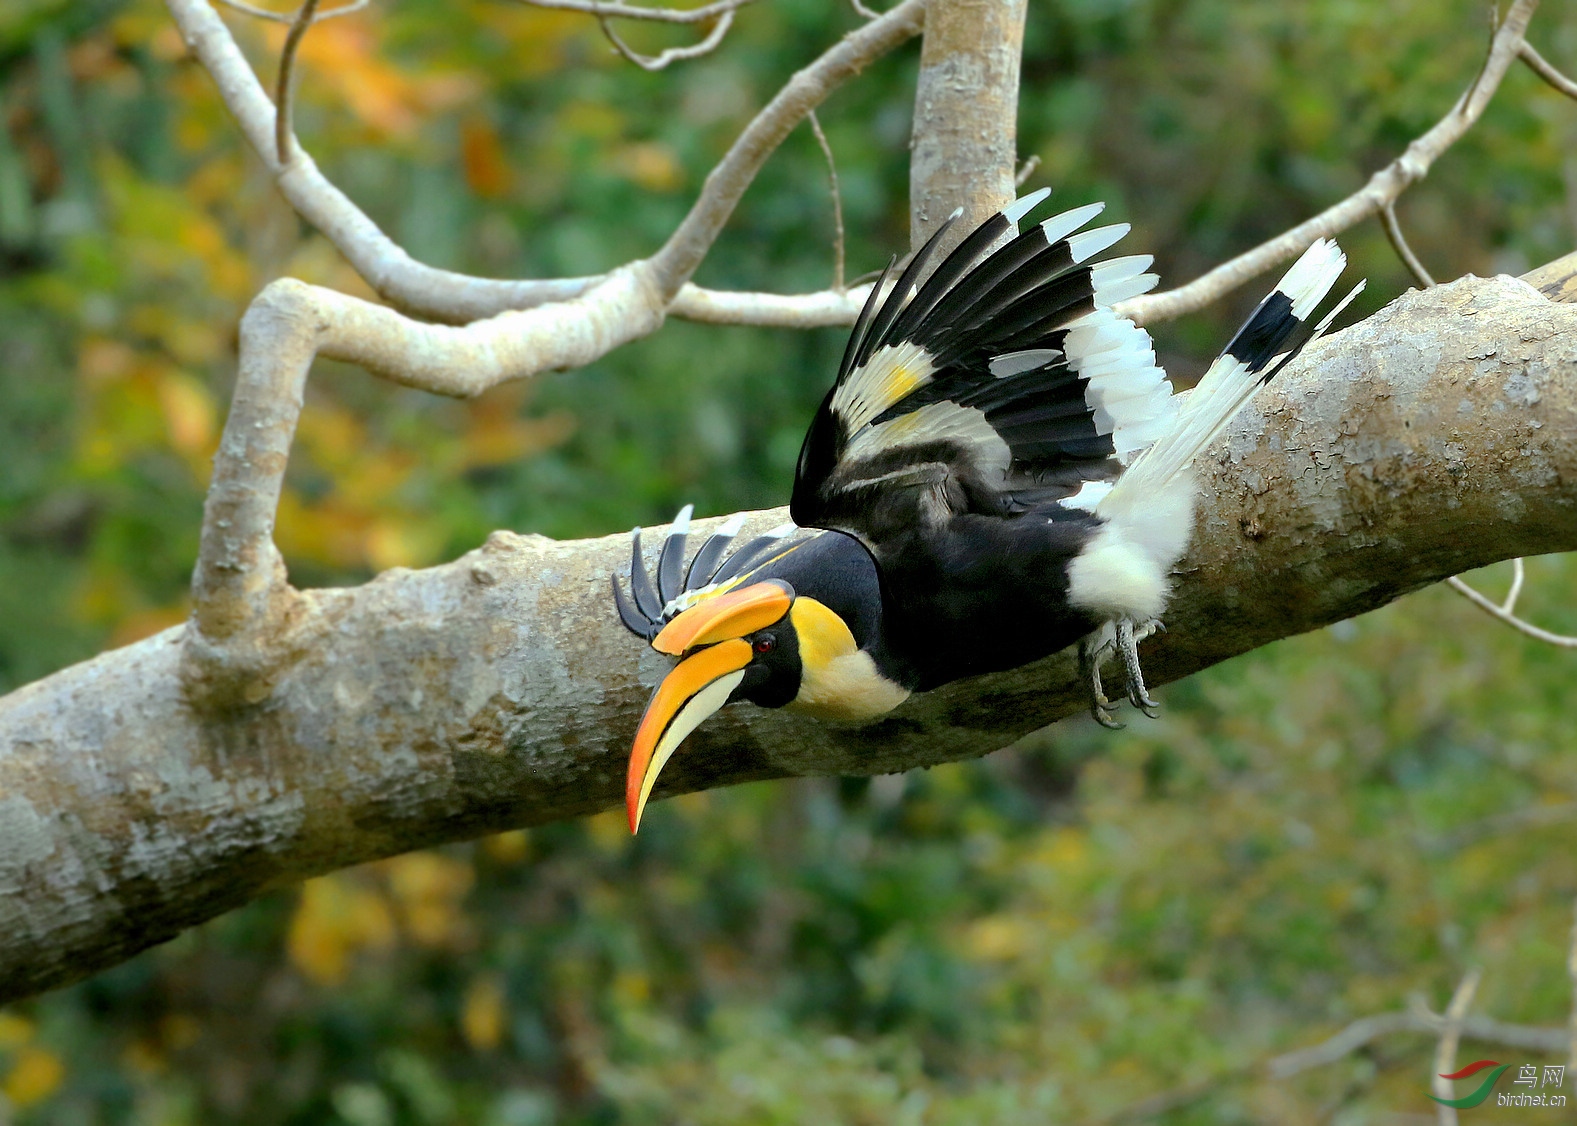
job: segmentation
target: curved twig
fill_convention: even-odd
[[[1536,74],[1557,91],[1573,99],[1577,99],[1577,83],[1566,76],[1550,63],[1530,44],[1524,40],[1519,49],[1519,56]]]
[[[1303,223],[1218,266],[1193,281],[1175,289],[1136,298],[1119,304],[1116,310],[1142,324],[1171,319],[1197,311],[1251,279],[1302,252],[1317,238],[1336,235],[1378,212],[1427,174],[1434,161],[1459,139],[1478,121],[1513,61],[1518,59],[1528,25],[1539,0],[1515,0],[1493,37],[1485,63],[1453,108],[1427,132],[1413,141],[1399,157],[1373,175],[1362,189]]]
[[[593,15],[600,20],[614,18],[685,24],[699,23],[732,13],[755,0],[718,0],[695,9],[651,8],[600,0],[521,0],[530,6],[548,9],[575,11]]]
[[[1423,288],[1429,288],[1437,284],[1407,242],[1395,212],[1394,201],[1388,201],[1381,210],[1380,217],[1383,228],[1394,250]]]
[[[831,146],[820,124],[816,113],[813,109],[807,116],[813,133],[827,163],[835,231],[834,246],[834,266],[832,288],[834,292],[843,292],[845,288],[844,278],[846,255],[845,234],[839,180]]]
[[[581,296],[607,280],[606,275],[536,280],[486,279],[439,269],[414,260],[323,174],[304,150],[294,145],[290,164],[282,165],[276,156],[274,107],[223,21],[206,0],[164,0],[187,45],[214,80],[225,103],[296,213],[323,233],[382,298],[410,313],[449,323],[468,323],[511,310],[524,310]],[[718,291],[683,283],[673,295],[666,314],[704,322],[804,328],[852,324],[860,308],[853,295],[830,291],[795,295]],[[918,33],[925,17],[922,0],[910,0],[849,34],[792,80],[820,88],[817,101],[875,59]],[[782,93],[754,121],[707,184],[742,192],[755,170],[798,119],[778,122]],[[718,201],[704,193],[696,208],[710,213]],[[694,209],[687,232],[696,234]],[[725,219],[738,195],[721,211]]]
[[[709,174],[699,198],[665,245],[649,260],[665,299],[671,300],[696,269],[765,160],[800,121],[842,83],[872,61],[919,33],[924,19],[925,0],[906,0],[890,11],[853,31],[809,66],[797,72],[747,126],[725,156]]]
[[[675,61],[697,58],[709,54],[719,46],[730,28],[734,18],[735,8],[731,7],[724,11],[704,40],[690,46],[665,48],[656,56],[644,56],[633,50],[615,31],[608,16],[599,14],[597,19],[600,29],[619,55],[648,72],[660,71]]]
[[[1562,648],[1577,648],[1577,637],[1556,634],[1537,627],[1515,615],[1504,604],[1498,605],[1459,578],[1454,575],[1446,580],[1451,587],[1492,616],[1522,633],[1537,640]],[[1520,572],[1513,588],[1513,596],[1520,590]],[[1521,559],[1517,561],[1520,570]]]
[[[1031,177],[1041,164],[1041,157],[1037,154],[1032,154],[1023,164],[1015,175],[1015,187],[1022,187],[1027,180]]]
[[[304,0],[291,25],[282,48],[276,85],[275,148],[277,159],[281,165],[289,165],[293,138],[291,86],[296,54],[307,31],[314,22],[319,0]]]
[[[298,13],[277,12],[257,7],[242,0],[216,0],[221,4],[245,15],[285,24],[292,24],[297,17]],[[351,2],[325,11],[317,11],[314,21],[320,23],[330,19],[354,13],[367,7],[369,0],[351,0]]]

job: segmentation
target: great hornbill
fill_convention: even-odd
[[[1160,624],[1170,571],[1190,542],[1196,488],[1190,466],[1243,405],[1362,290],[1361,283],[1312,329],[1308,322],[1346,265],[1332,241],[1318,239],[1255,310],[1189,395],[1173,395],[1146,332],[1110,308],[1155,286],[1149,255],[1091,261],[1129,231],[1126,223],[1082,231],[1103,204],[1068,210],[1020,234],[1017,223],[1050,193],[1043,189],[990,216],[925,276],[955,212],[889,287],[890,264],[853,327],[835,384],[814,416],[800,452],[787,525],[728,553],[742,520],[720,526],[683,568],[691,508],[682,510],[662,546],[653,583],[635,530],[629,595],[612,582],[621,621],[660,652],[681,659],[655,691],[637,733],[629,762],[627,806],[634,832],[658,774],[684,738],[724,704],[738,699],[858,723],[887,713],[910,695],[965,677],[1019,667],[1076,643],[1096,720],[1114,727],[1100,672],[1109,654],[1119,657],[1132,705],[1153,716],[1136,645]]]

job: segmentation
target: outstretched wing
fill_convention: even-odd
[[[807,541],[794,535],[801,530],[793,524],[781,525],[729,551],[745,521],[743,514],[731,518],[708,535],[686,569],[684,562],[693,506],[687,504],[677,515],[662,543],[654,575],[645,568],[640,527],[633,529],[629,595],[624,592],[617,575],[611,576],[614,598],[622,623],[632,632],[650,642],[677,614],[701,601],[738,587],[762,568]]]
[[[816,414],[801,450],[790,509],[796,523],[853,533],[880,557],[883,540],[963,512],[1003,516],[1045,506],[1088,509],[1131,457],[1168,430],[1177,411],[1147,333],[1110,310],[1112,304],[1147,291],[1156,283],[1149,255],[1091,261],[1129,231],[1126,223],[1081,231],[1104,207],[1098,203],[1064,212],[1020,234],[1017,222],[1048,195],[1042,189],[987,219],[918,284],[957,213],[924,246],[889,291],[884,273],[855,325],[835,384]]]

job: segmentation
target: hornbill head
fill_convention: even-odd
[[[679,745],[697,726],[731,700],[746,699],[763,706],[778,707],[790,702],[798,692],[801,676],[799,641],[794,622],[796,601],[793,589],[786,581],[768,579],[713,597],[679,613],[651,641],[653,649],[681,659],[655,690],[635,736],[628,768],[626,801],[631,831],[637,830],[646,803],[659,774]]]
[[[628,598],[615,579],[613,589],[623,623],[661,653],[679,660],[654,691],[636,734],[629,763],[626,798],[630,827],[635,832],[660,772],[686,737],[726,703],[743,700],[770,708],[789,706],[828,718],[859,721],[886,712],[909,693],[883,676],[854,633],[869,634],[879,597],[873,564],[853,540],[820,531],[796,540],[792,524],[758,538],[723,557],[743,520],[729,521],[705,542],[680,580],[688,522],[688,507],[666,537],[653,580],[644,567],[637,529]]]

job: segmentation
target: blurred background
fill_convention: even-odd
[[[1170,1123],[1429,1123],[1430,1037],[1404,1033],[1280,1083],[1249,1065],[1420,997],[1439,1010],[1469,966],[1484,967],[1476,1012],[1553,1027],[1569,1019],[1577,775],[1569,706],[1577,657],[1514,635],[1442,587],[1323,632],[1279,643],[1162,690],[1163,718],[1114,735],[1073,719],[985,759],[901,776],[771,782],[656,805],[636,841],[611,814],[401,857],[285,888],[88,982],[0,1010],[0,1123],[184,1124],[1095,1123],[1160,1091],[1179,1094],[1147,1121]],[[0,692],[183,620],[208,466],[230,393],[238,318],[257,289],[284,273],[366,295],[366,286],[278,198],[155,0],[4,0],[0,34]],[[857,18],[838,0],[761,0],[713,56],[648,75],[613,55],[590,18],[495,0],[391,0],[313,29],[301,53],[299,135],[325,171],[421,261],[494,276],[597,272],[657,248],[747,117]],[[1479,1],[1031,0],[1019,142],[1063,207],[1103,198],[1173,286],[1345,196],[1446,111],[1478,70],[1489,31]],[[706,515],[784,502],[803,427],[833,374],[844,333],[708,328],[677,322],[589,367],[451,403],[319,363],[293,455],[277,535],[298,586],[362,583],[384,567],[432,565],[477,546],[496,526],[573,538],[662,521],[687,500]],[[1437,277],[1524,271],[1577,244],[1577,108],[1517,67],[1477,127],[1398,208],[1415,248]],[[905,248],[908,141],[916,47],[909,45],[836,94],[821,115],[839,164],[852,278]],[[832,226],[825,161],[804,127],[772,158],[696,279],[706,285],[794,292],[830,283]],[[1174,375],[1196,376],[1263,287],[1257,283],[1204,314],[1152,329]],[[1550,628],[1577,633],[1577,565],[1531,561],[1527,612]],[[1411,284],[1373,221],[1341,239],[1370,285],[1361,316]],[[1529,36],[1555,64],[1577,71],[1577,11],[1550,3]],[[269,85],[283,28],[226,14]],[[1554,1055],[1467,1043],[1457,1058],[1562,1064]],[[1562,1111],[1484,1106],[1474,1121],[1565,1121]],[[649,51],[685,35],[639,25],[624,34]],[[1498,593],[1509,568],[1474,577]]]

